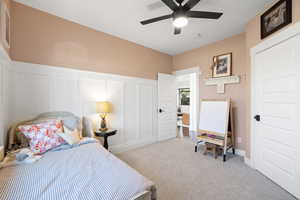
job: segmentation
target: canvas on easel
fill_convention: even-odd
[[[226,161],[226,156],[228,149],[232,149],[233,153],[235,153],[234,144],[233,116],[231,103],[230,100],[205,100],[205,99],[201,101],[200,112],[200,117],[198,133],[197,140],[195,147],[195,151],[197,152],[198,144],[202,142],[205,143],[209,143],[217,145],[223,148],[223,160]]]

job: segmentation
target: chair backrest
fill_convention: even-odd
[[[190,117],[189,113],[183,113],[182,120],[182,124],[185,125],[190,125]]]

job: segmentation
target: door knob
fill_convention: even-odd
[[[255,114],[254,119],[259,122],[261,119],[260,115],[256,115]]]
[[[160,113],[164,112],[160,107],[159,112]]]

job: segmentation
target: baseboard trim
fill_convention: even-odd
[[[173,139],[174,139],[178,136],[172,136],[174,135],[171,136],[167,135],[169,136],[164,136],[159,138],[158,140],[159,142],[168,140]]]
[[[112,153],[117,154],[121,153],[138,148],[148,145],[172,139],[173,139],[177,138],[173,136],[166,136],[168,137],[163,137],[158,140],[158,139],[154,137],[154,138],[149,139],[145,140],[136,140],[132,142],[126,143],[127,144],[116,145],[109,147],[109,149]]]
[[[244,163],[248,166],[252,168],[253,168],[252,164],[251,159],[247,158],[246,153],[245,151],[240,149],[236,149],[236,155],[238,155],[244,158]]]
[[[253,168],[252,162],[251,159],[250,159],[246,156],[246,152],[245,151],[240,149],[236,149],[236,155],[238,155],[244,158],[244,163],[250,167]]]
[[[247,153],[243,150],[239,149],[235,149],[236,155],[238,155],[245,158],[246,154]]]
[[[244,160],[245,164],[252,168],[253,168],[252,162],[251,159],[250,159],[246,157],[244,157]]]
[[[109,147],[109,149],[112,153],[117,154],[121,153],[138,148],[142,147],[147,145],[156,143],[157,141],[156,139],[152,138],[152,139],[141,141],[135,141],[130,143],[118,145],[113,146]]]

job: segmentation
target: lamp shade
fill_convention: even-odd
[[[102,102],[98,102],[96,106],[96,109],[97,113],[111,113],[112,111],[112,106],[110,102],[104,101]]]

